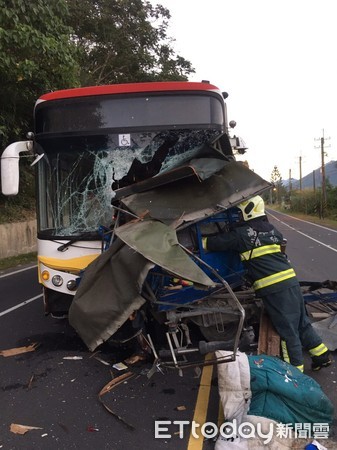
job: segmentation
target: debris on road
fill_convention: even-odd
[[[177,406],[176,409],[178,411],[185,411],[186,409],[187,408],[183,405],[179,406]]]
[[[135,375],[131,372],[128,372],[124,374],[116,378],[115,378],[110,381],[103,387],[99,393],[99,398],[101,397],[112,390],[114,388],[121,383],[134,376]]]
[[[146,361],[147,357],[147,355],[143,353],[144,354],[139,354],[139,353],[131,356],[125,360],[123,361],[128,365],[133,365],[137,363],[137,362]]]
[[[84,358],[81,356],[75,356],[71,357],[69,356],[67,357],[63,357],[64,360],[81,360]]]
[[[131,372],[128,372],[123,374],[118,377],[113,379],[106,384],[101,390],[98,395],[98,398],[100,402],[108,412],[125,425],[131,430],[133,430],[136,428],[134,426],[128,423],[120,416],[113,411],[106,405],[102,399],[102,396],[109,392],[120,384],[125,382],[127,380],[131,379],[135,374]]]
[[[105,365],[110,366],[110,363],[109,362],[104,360],[101,358],[97,356],[96,356],[93,358]]]
[[[10,426],[10,431],[15,434],[20,434],[22,435],[26,433],[31,430],[42,429],[44,428],[39,427],[29,426],[18,424],[12,423]]]
[[[115,364],[114,363],[113,368],[114,368],[119,371],[124,370],[126,370],[128,367],[122,362],[120,362]]]
[[[34,374],[33,374],[30,379],[28,384],[27,388],[29,391],[32,387],[32,385],[34,378]]]
[[[38,347],[41,344],[34,342],[36,343],[31,344],[27,346],[19,347],[0,351],[0,355],[5,357],[14,356],[25,353],[35,351]]]
[[[88,425],[87,427],[87,431],[90,432],[98,432],[99,430],[99,428],[95,425]]]

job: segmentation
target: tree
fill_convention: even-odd
[[[274,187],[272,193],[272,200],[273,204],[275,201],[280,204],[282,190],[283,186],[282,181],[282,177],[277,166],[275,165],[271,174],[271,178],[270,180],[272,184],[273,182]]]
[[[12,141],[24,139],[27,131],[33,128],[32,110],[36,99],[44,93],[53,90],[71,87],[112,83],[163,80],[185,80],[189,74],[194,72],[190,62],[175,53],[172,47],[173,40],[167,36],[167,29],[170,12],[160,4],[154,7],[147,1],[141,0],[59,0],[51,2],[47,0],[0,0],[0,78],[1,82],[0,103],[0,149]]]
[[[75,86],[79,84],[79,71],[76,46],[69,39],[71,30],[64,22],[68,13],[66,1],[62,0],[51,2],[47,0],[0,0],[0,77],[1,81],[0,102],[0,148],[2,149],[12,141],[25,138],[26,132],[32,129],[32,112],[35,101],[42,94],[51,90]]]
[[[74,29],[72,40],[77,46],[80,52],[81,80],[81,86],[132,82],[170,80],[186,80],[188,75],[194,72],[190,62],[175,53],[172,46],[173,40],[167,36],[168,21],[170,17],[169,11],[161,5],[154,7],[148,1],[140,0],[67,0],[70,13],[68,24]]]

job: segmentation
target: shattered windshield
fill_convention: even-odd
[[[111,203],[117,189],[157,175],[180,165],[194,157],[205,144],[210,144],[222,134],[219,129],[182,130],[155,132],[109,134],[90,136],[43,137],[39,139],[39,144],[45,155],[38,166],[39,224],[39,236],[79,236],[90,233],[96,234],[100,226],[110,228],[113,218],[113,209]]]

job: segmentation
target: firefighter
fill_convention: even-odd
[[[204,248],[209,251],[224,251],[230,249],[238,251],[244,266],[247,270],[247,275],[258,297],[262,299],[265,308],[276,330],[281,338],[281,347],[283,359],[295,366],[303,372],[304,367],[302,347],[309,351],[312,361],[312,370],[318,370],[331,364],[330,352],[312,326],[306,312],[304,300],[296,274],[286,256],[281,250],[283,236],[268,220],[265,212],[263,199],[258,195],[238,205],[243,220],[230,231],[210,237],[203,237],[202,242]]]

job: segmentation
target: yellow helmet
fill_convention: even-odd
[[[255,218],[265,215],[264,202],[261,196],[255,196],[246,201],[245,201],[238,205],[238,207],[242,212],[244,221],[248,221]]]

